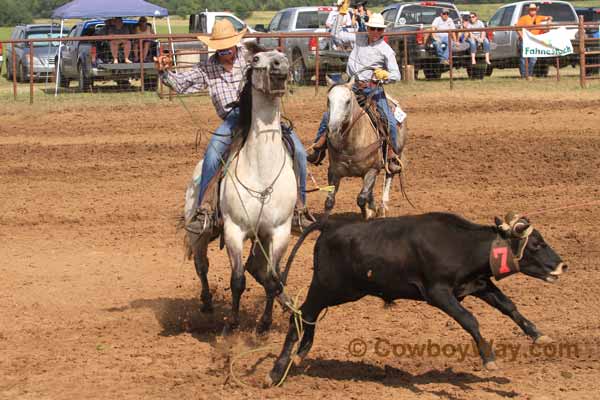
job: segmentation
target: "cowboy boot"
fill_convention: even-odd
[[[292,229],[294,232],[301,233],[309,226],[313,223],[316,222],[316,218],[310,212],[307,207],[299,208],[295,208],[292,223]]]
[[[400,156],[396,153],[392,147],[393,146],[388,146],[387,157],[387,165],[386,170],[387,168],[388,172],[394,174],[402,172],[403,166]]]
[[[321,164],[326,155],[327,147],[327,140],[326,135],[322,135],[311,147],[313,151],[311,154],[307,155],[307,161],[317,166]]]

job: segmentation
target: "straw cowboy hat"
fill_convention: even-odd
[[[236,46],[242,39],[247,29],[245,28],[238,33],[235,29],[231,22],[225,19],[222,19],[215,22],[212,32],[210,36],[198,36],[197,39],[206,44],[210,48],[217,50],[224,50]]]
[[[386,26],[384,18],[382,14],[378,13],[374,13],[365,24],[367,27],[376,28],[386,28]]]

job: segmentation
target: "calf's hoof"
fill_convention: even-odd
[[[490,361],[486,363],[485,362],[484,366],[487,371],[495,371],[499,369],[499,368],[495,361]]]
[[[238,324],[228,323],[227,322],[223,328],[222,332],[222,336],[226,337],[229,336],[230,336],[234,333],[238,326]]]
[[[543,345],[553,343],[554,341],[552,338],[546,335],[540,335],[534,340],[534,344],[539,345]]]

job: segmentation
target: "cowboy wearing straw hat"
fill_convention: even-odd
[[[223,121],[211,137],[204,159],[199,188],[199,206],[192,221],[185,228],[198,234],[211,229],[214,223],[213,216],[214,212],[208,204],[202,204],[209,184],[217,174],[232,142],[232,132],[238,121],[239,116],[238,99],[244,84],[245,72],[249,67],[247,50],[240,43],[247,29],[237,32],[229,20],[222,19],[216,22],[210,36],[199,36],[198,39],[216,51],[205,64],[198,64],[189,71],[176,73],[169,71],[171,64],[171,57],[165,54],[155,58],[157,70],[161,71],[161,81],[179,94],[194,93],[208,89],[210,97],[217,113]],[[306,173],[306,154],[302,143],[294,132],[286,126],[282,126],[283,132],[292,136],[295,150],[294,158],[297,163],[301,200],[305,205]],[[295,223],[308,224],[312,218],[306,208],[296,211],[299,217],[294,219]]]
[[[350,76],[355,78],[353,89],[355,93],[375,101],[379,114],[386,117],[388,125],[388,130],[392,144],[389,148],[388,158],[390,162],[388,168],[393,172],[398,172],[401,167],[396,161],[400,151],[397,147],[397,121],[390,109],[383,89],[377,82],[391,83],[400,80],[401,77],[394,50],[383,40],[383,33],[386,26],[384,18],[380,13],[373,13],[365,24],[367,28],[367,35],[358,35],[342,31],[333,33],[344,41],[355,41],[356,44],[349,56],[346,72]],[[329,117],[325,111],[313,146],[314,152],[307,158],[310,163],[319,164],[325,156],[326,144],[326,133]]]

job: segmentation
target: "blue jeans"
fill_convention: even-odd
[[[447,36],[441,36],[440,35],[439,40],[434,40],[434,45],[438,56],[440,60],[441,61],[448,61],[449,57],[449,53],[448,38]]]
[[[533,73],[535,65],[537,61],[537,58],[528,58],[528,69],[526,74],[526,64],[525,60],[526,60],[522,55],[522,40],[520,40],[518,44],[518,48],[520,59],[520,63],[519,68],[521,77],[524,78],[533,76]]]
[[[469,38],[468,41],[470,45],[470,48],[471,54],[475,54],[477,51],[478,42],[477,40],[473,38]],[[490,44],[488,39],[484,38],[482,43],[484,52],[489,54],[490,50]]]
[[[388,124],[388,129],[394,150],[397,154],[399,151],[397,144],[397,121],[390,109],[383,88],[379,87],[359,89],[354,85],[353,90],[356,94],[361,89],[364,96],[368,97],[372,95],[372,99],[375,101],[378,112],[386,117]],[[319,140],[327,131],[329,115],[327,110],[323,115],[322,119],[320,123],[316,137],[315,142]]]
[[[239,109],[235,107],[228,115],[212,136],[206,151],[202,168],[200,186],[199,184],[198,204],[201,204],[209,183],[218,171],[227,152],[232,141],[232,132],[237,123],[239,116]],[[305,204],[306,176],[306,152],[302,143],[294,132],[283,127],[281,128],[287,130],[292,138],[294,144],[295,150],[294,158],[298,172],[298,181],[302,203]]]

